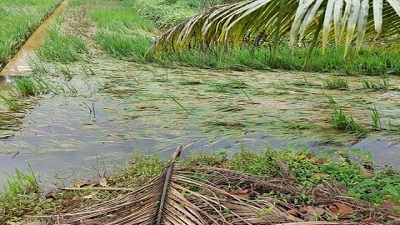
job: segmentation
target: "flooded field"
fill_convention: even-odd
[[[280,148],[284,146],[295,145],[307,146],[317,151],[328,151],[339,146],[360,148],[372,152],[376,161],[380,164],[392,165],[396,168],[400,168],[397,159],[400,155],[399,133],[388,130],[375,131],[371,124],[371,109],[376,107],[382,115],[382,124],[387,124],[390,118],[391,124],[399,123],[396,117],[399,113],[398,100],[400,96],[397,91],[377,92],[366,92],[361,89],[360,78],[349,78],[351,91],[329,90],[321,90],[321,78],[329,75],[296,73],[281,71],[267,72],[257,71],[245,72],[202,70],[191,68],[169,68],[110,60],[101,60],[88,65],[70,65],[69,69],[74,76],[68,83],[75,88],[77,92],[56,96],[43,96],[21,121],[20,130],[15,131],[14,136],[0,142],[2,170],[10,174],[15,167],[24,168],[28,163],[45,177],[51,177],[56,173],[77,170],[92,173],[106,162],[112,161],[122,163],[129,153],[136,151],[164,156],[170,156],[178,144],[187,146],[187,152],[215,152],[220,149],[227,149],[232,153],[244,148],[259,150],[269,147]],[[369,129],[368,135],[361,140],[356,135],[334,129],[329,121],[332,113],[329,102],[323,93],[329,93],[340,107]],[[399,82],[395,78],[391,78],[393,83]],[[108,165],[104,170],[110,173]],[[307,85],[303,76],[307,76]],[[84,74],[90,70],[92,74]]]
[[[186,145],[185,155],[195,152],[215,152],[221,149],[228,149],[230,154],[244,148],[256,151],[271,147],[305,146],[317,151],[332,151],[342,148],[358,148],[373,153],[373,159],[380,165],[390,165],[399,169],[400,145],[400,77],[349,77],[326,74],[280,71],[227,71],[186,67],[174,67],[168,68],[152,64],[143,64],[113,59],[94,47],[88,59],[68,64],[41,62],[46,69],[43,78],[64,88],[57,94],[48,94],[26,100],[30,106],[23,112],[11,112],[0,107],[0,183],[17,168],[22,170],[30,164],[43,180],[50,179],[63,180],[75,173],[94,174],[101,172],[112,173],[133,151],[169,157],[178,145]],[[352,118],[367,130],[365,134],[336,130],[331,121],[336,108]],[[348,82],[348,88],[339,90],[327,87],[329,82],[339,78]],[[365,87],[365,81],[377,84],[387,82],[387,90],[373,90]],[[0,77],[0,91],[9,88],[12,78]],[[374,110],[379,114],[381,126],[377,127],[372,118]],[[72,28],[75,21],[66,20],[64,29]],[[95,46],[87,37],[83,37],[89,46]],[[24,72],[30,77],[38,72]],[[76,11],[70,11],[75,15],[83,15]],[[22,64],[18,63],[11,68],[17,68]],[[79,26],[80,30],[88,28]]]

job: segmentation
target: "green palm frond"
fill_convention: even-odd
[[[170,52],[178,52],[184,49],[196,47],[205,48],[217,46],[236,46],[245,42],[256,42],[261,37],[263,41],[276,45],[283,40],[287,40],[293,48],[300,40],[309,39],[316,31],[323,48],[330,42],[335,42],[336,47],[345,46],[345,55],[347,55],[351,46],[355,47],[356,53],[367,38],[370,42],[377,41],[381,42],[384,37],[386,42],[400,46],[394,41],[400,35],[400,0],[247,0],[228,5],[215,6],[192,17],[170,29],[158,39],[152,48],[157,54],[163,51]]]

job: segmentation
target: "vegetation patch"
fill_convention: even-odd
[[[117,58],[121,59],[137,61],[142,61],[145,59],[149,46],[151,46],[151,40],[147,36],[141,35],[123,35],[112,33],[102,32],[98,32],[95,38],[99,44],[102,48],[104,50],[111,55]]]
[[[66,35],[61,33],[58,27],[53,27],[49,32],[48,37],[38,51],[38,55],[40,59],[50,62],[57,61],[55,62],[67,63],[82,60],[82,56],[88,53],[88,49],[84,42],[78,38],[72,35]]]
[[[5,196],[0,198],[1,222],[15,222],[40,220],[49,222],[55,220],[62,221],[74,224],[78,221],[86,220],[106,222],[127,220],[137,214],[148,220],[156,218],[157,198],[161,196],[163,184],[166,181],[171,192],[168,198],[178,198],[186,203],[180,207],[198,206],[202,210],[197,218],[209,219],[234,218],[245,221],[256,218],[261,221],[274,219],[275,223],[311,221],[340,221],[344,224],[354,222],[365,224],[372,220],[378,224],[391,224],[399,219],[397,214],[400,197],[399,174],[389,168],[374,171],[369,157],[356,150],[345,150],[321,154],[312,152],[306,148],[293,146],[277,151],[270,149],[257,153],[243,150],[231,157],[227,157],[228,150],[221,149],[214,154],[195,154],[179,159],[172,168],[168,161],[155,157],[136,154],[128,161],[128,165],[119,174],[109,177],[103,177],[96,181],[75,182],[74,186],[60,189],[55,192],[48,193],[41,198],[37,186],[37,180],[31,170],[24,174],[18,171],[17,176],[10,181]],[[146,205],[150,207],[145,213],[140,210],[127,210],[138,205],[135,198],[148,199]],[[35,204],[26,202],[20,211],[8,210],[17,203],[35,200]],[[164,178],[171,167],[173,171],[170,182]],[[242,214],[237,212],[248,207],[255,209]],[[209,210],[213,210],[217,217],[207,217]],[[178,211],[174,213],[175,219],[183,218]],[[93,213],[98,207],[102,207],[101,213]],[[172,216],[166,212],[165,218]],[[349,198],[356,197],[365,201]],[[16,200],[11,196],[19,196]],[[54,214],[54,218],[47,216]],[[221,202],[214,206],[216,201]],[[21,220],[23,214],[25,219]]]
[[[30,1],[8,0],[0,0],[0,19],[1,17],[0,25],[1,29],[0,38],[0,68],[4,67],[6,63],[10,60],[13,55],[29,36],[46,16],[53,11],[53,10],[60,1],[61,0],[44,0],[36,1],[34,5]]]

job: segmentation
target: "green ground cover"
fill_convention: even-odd
[[[6,64],[17,50],[24,42],[27,37],[31,34],[40,23],[55,7],[61,0],[0,0],[0,25],[1,29],[0,36],[0,68]]]

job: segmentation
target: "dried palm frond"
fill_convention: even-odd
[[[331,185],[315,188],[306,191],[311,198],[313,206],[318,206],[322,211],[331,202],[338,202],[351,206],[360,218],[357,222],[323,221],[306,222],[302,217],[292,215],[288,210],[295,210],[296,205],[289,202],[294,202],[292,198],[296,198],[301,195],[301,191],[297,188],[295,182],[287,178],[279,178],[265,179],[247,175],[229,169],[215,168],[188,168],[175,165],[175,159],[183,148],[178,148],[176,155],[164,172],[141,187],[122,196],[77,212],[44,217],[42,219],[53,224],[69,224],[73,225],[106,224],[110,225],[123,224],[131,225],[136,224],[152,225],[167,224],[197,225],[210,224],[270,224],[293,225],[366,224],[361,221],[363,215],[377,218],[382,221],[387,221],[390,214],[374,207],[370,204],[347,197],[338,195],[341,190]],[[284,195],[286,199],[279,199]]]
[[[335,41],[337,47],[344,43],[346,56],[354,40],[355,53],[359,50],[366,38],[377,40],[381,38],[387,38],[384,42],[390,42],[399,48],[399,44],[396,40],[400,35],[400,2],[396,0],[248,0],[232,4],[213,7],[192,17],[170,29],[159,38],[152,48],[156,53],[173,51],[178,52],[184,49],[196,46],[206,48],[217,45],[228,46],[236,46],[241,43],[245,42],[262,40],[276,46],[286,37],[290,39],[290,45],[293,46],[305,37],[318,36],[322,30],[320,38],[324,48],[330,40]],[[317,37],[312,42],[317,43]]]

